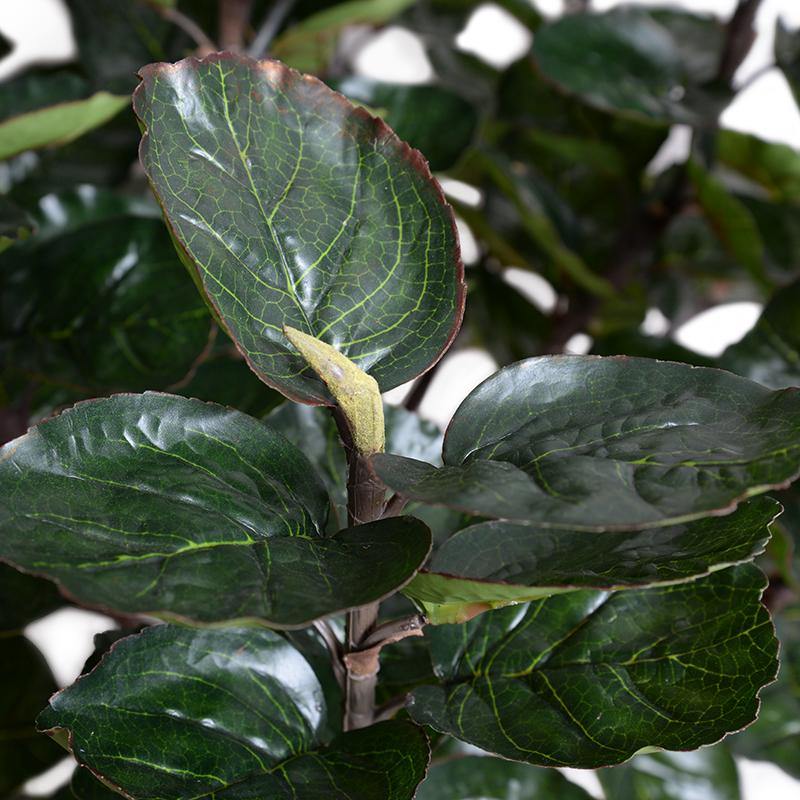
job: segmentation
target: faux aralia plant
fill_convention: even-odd
[[[618,764],[644,750],[690,750],[716,741],[756,719],[759,692],[777,673],[777,640],[761,595],[767,580],[751,561],[763,551],[781,506],[764,493],[787,486],[800,474],[800,400],[795,390],[773,390],[723,371],[644,359],[561,356],[535,358],[505,367],[474,390],[457,411],[445,436],[441,464],[410,457],[437,448],[437,435],[416,421],[384,410],[380,394],[428,371],[454,340],[464,308],[463,268],[452,214],[423,157],[399,140],[386,125],[316,80],[281,65],[223,53],[144,67],[133,104],[142,128],[141,159],[177,249],[212,313],[258,377],[296,403],[262,421],[226,407],[163,393],[125,394],[80,403],[7,444],[0,452],[0,559],[27,573],[48,578],[75,602],[145,623],[140,631],[117,641],[93,669],[52,698],[37,727],[70,749],[80,765],[70,792],[79,799],[117,793],[139,800],[280,798],[373,800],[447,797],[454,786],[522,785],[571,795],[562,777],[534,766],[591,768]],[[406,672],[397,696],[376,699],[381,661],[419,644],[433,669]],[[427,766],[441,733],[517,763],[468,758]],[[342,452],[309,460],[296,432],[335,426]],[[470,519],[449,536],[423,523],[438,507]],[[331,464],[347,458],[346,520]],[[18,630],[20,620],[2,620],[4,630]]]

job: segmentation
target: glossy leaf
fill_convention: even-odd
[[[683,585],[613,593],[582,592],[560,595],[531,604],[488,612],[463,626],[442,626],[428,629],[434,665],[442,685],[421,687],[414,692],[408,709],[415,720],[502,756],[544,766],[595,767],[620,763],[645,747],[692,749],[715,741],[753,721],[758,708],[757,691],[775,676],[777,647],[769,615],[758,600],[766,580],[757,568],[744,564]]]
[[[358,76],[353,76],[333,86],[351,99],[365,104],[375,112],[380,112],[387,123],[401,139],[422,152],[433,170],[446,170],[454,164],[462,153],[471,143],[478,124],[478,114],[471,104],[454,92],[435,85],[395,84],[377,82]]]
[[[770,761],[800,781],[800,727],[798,723],[800,716],[800,607],[794,605],[784,611],[778,619],[778,633],[781,644],[781,667],[777,682],[764,690],[758,720],[743,733],[731,738],[729,743],[735,754],[762,761]]]
[[[662,121],[697,122],[708,109],[695,99],[693,82],[685,61],[690,44],[685,34],[673,23],[665,24],[640,8],[629,7],[602,14],[580,14],[565,16],[538,29],[532,51],[544,76],[596,108],[626,112],[634,116]],[[693,27],[719,28],[707,18],[694,18]],[[708,53],[710,40],[707,33],[703,47]]]
[[[43,657],[37,649],[21,635],[0,636],[0,796],[4,797],[29,779],[45,771],[59,760],[63,755],[58,747],[35,730],[34,719],[56,688],[55,682]]]
[[[428,747],[423,731],[406,722],[389,722],[338,737],[328,744],[320,739],[320,730],[332,709],[326,709],[320,685],[307,661],[275,632],[231,627],[205,631],[158,625],[119,643],[96,670],[53,698],[37,721],[41,729],[69,731],[71,749],[81,763],[138,800],[187,800],[208,795],[229,800],[259,797],[352,800],[372,799],[410,800],[427,767]]]
[[[115,95],[101,91],[86,99],[67,102],[12,117],[0,123],[0,159],[6,159],[24,151],[65,144],[106,123],[130,103],[129,96]]]
[[[140,216],[113,194],[87,191],[43,197],[39,233],[28,242],[0,255],[0,344],[4,373],[35,383],[56,386],[63,391],[62,403],[109,391],[168,387],[184,378],[208,344],[211,325],[209,315],[181,265],[160,220]]]
[[[313,14],[290,28],[277,38],[270,48],[271,54],[296,69],[311,73],[324,73],[334,53],[341,32],[349,25],[380,25],[385,24],[413,4],[414,0],[347,0]]]
[[[474,389],[457,410],[445,436],[443,470],[385,454],[373,459],[376,471],[388,486],[417,501],[444,504],[487,517],[533,522],[541,526],[591,530],[634,529],[672,525],[733,510],[739,501],[772,488],[787,487],[800,472],[800,398],[795,391],[772,392],[760,385],[723,371],[626,357],[558,356],[529,359],[501,370]]]
[[[426,570],[419,573],[402,592],[422,604],[433,623],[462,622],[481,608],[501,606],[584,588],[613,590],[684,582],[724,567],[751,560],[763,552],[769,537],[768,527],[782,507],[770,498],[758,498],[742,505],[735,513],[722,518],[712,517],[685,524],[636,532],[594,533],[541,529],[534,526],[497,521],[476,524],[452,535],[436,552]]]
[[[776,292],[767,304],[754,328],[745,335],[741,341],[727,348],[720,360],[721,366],[772,388],[781,388],[800,385],[800,320],[797,312],[800,301],[800,280]]]
[[[0,454],[0,558],[59,582],[69,594],[92,606],[207,622],[243,618],[261,620],[278,627],[301,626],[319,617],[378,600],[406,582],[427,557],[431,540],[426,526],[410,517],[395,518],[341,531],[335,538],[322,535],[328,504],[326,493],[309,462],[288,440],[251,417],[222,407],[169,395],[149,393],[82,403],[5,446]]]
[[[0,562],[0,634],[11,631],[21,631],[26,625],[60,607],[65,602],[52,583],[22,573]]]
[[[472,800],[476,797],[485,800],[590,800],[591,796],[580,787],[572,783],[555,770],[547,770],[494,758],[481,756],[467,756],[447,759],[432,766],[416,796],[416,800]]]
[[[430,367],[448,346],[459,326],[463,303],[462,272],[452,214],[420,155],[399,141],[384,124],[352,106],[313,78],[302,76],[273,61],[257,62],[230,55],[213,55],[203,59],[147,67],[133,103],[145,129],[141,152],[142,161],[193,273],[253,369],[266,382],[292,398],[315,404],[332,402],[326,390],[284,338],[283,325],[289,325],[332,344],[380,382],[382,391],[397,386]]]
[[[740,800],[741,795],[736,765],[726,744],[721,744],[691,752],[660,753],[635,756],[628,764],[599,771],[597,776],[607,795],[615,800],[687,800]]]

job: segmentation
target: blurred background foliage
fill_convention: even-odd
[[[581,334],[593,353],[639,355],[723,367],[777,389],[800,383],[800,151],[724,128],[719,119],[741,88],[733,80],[752,44],[759,0],[741,0],[730,19],[635,3],[598,14],[588,2],[569,1],[562,16],[546,16],[529,0],[499,0],[496,4],[532,33],[532,49],[507,66],[497,67],[459,47],[456,41],[481,3],[475,0],[67,0],[77,51],[77,59],[61,66],[28,66],[0,86],[0,443],[21,434],[29,425],[74,401],[121,391],[164,390],[224,403],[261,417],[280,405],[280,398],[256,379],[212,319],[177,256],[137,161],[139,132],[128,103],[140,65],[226,48],[276,58],[315,75],[379,116],[424,153],[449,192],[463,232],[473,240],[467,271],[469,293],[465,323],[453,350],[481,347],[500,365],[538,354],[566,352]],[[800,779],[800,489],[781,495],[785,507],[763,565],[771,579],[766,601],[775,614],[784,649],[780,680],[764,692],[761,719],[744,733],[693,754],[646,754],[598,776],[609,800],[734,800],[741,795],[732,753],[772,762]],[[0,566],[0,591],[30,598],[25,618],[3,619],[0,601],[2,669],[30,676],[24,699],[0,697],[0,727],[24,731],[15,738],[0,737],[0,796],[8,797],[58,756],[28,725],[55,685],[45,662],[20,633],[27,623],[63,602],[47,585]],[[433,69],[425,84],[383,83],[355,71],[353,53],[389,23],[416,35]],[[717,359],[677,345],[674,331],[703,309],[741,299],[765,304],[756,326]],[[522,786],[521,799],[582,795],[531,767],[485,761],[478,794],[510,799],[509,785]],[[421,640],[387,653],[382,690],[389,697],[410,674],[416,680],[430,671]],[[779,23],[773,57],[800,103],[800,33]],[[290,429],[317,431],[317,447],[333,435],[327,419],[286,409],[274,416]],[[692,137],[687,157],[666,164],[657,157],[678,125]],[[423,509],[440,539],[464,521]],[[432,378],[431,372],[411,386],[404,405],[417,410]],[[452,742],[438,740],[436,753],[444,766],[456,754]],[[431,787],[455,780],[440,765],[432,771]],[[661,334],[643,333],[643,322],[656,315]]]

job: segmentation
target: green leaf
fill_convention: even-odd
[[[628,764],[598,771],[598,777],[608,797],[619,800],[687,800],[694,798],[705,800],[740,800],[741,795],[736,765],[726,744],[721,743],[715,746],[703,748],[694,752],[659,753],[635,756]]]
[[[149,393],[81,403],[0,449],[0,557],[22,568],[58,581],[71,595],[92,606],[202,622],[247,618],[279,627],[299,627],[319,617],[378,600],[408,581],[428,555],[431,537],[425,525],[411,517],[395,518],[345,530],[330,538],[321,534],[328,508],[326,492],[306,458],[281,435],[248,416],[223,407],[169,395]]]
[[[555,596],[529,605],[491,611],[462,626],[442,626],[428,629],[434,665],[442,686],[424,686],[414,691],[408,711],[415,720],[501,756],[544,766],[596,767],[620,763],[645,747],[694,749],[752,722],[758,709],[757,691],[776,675],[777,644],[767,610],[758,602],[766,580],[757,568],[745,564],[684,585],[613,593],[587,591]]]
[[[12,374],[25,381],[60,387],[64,394],[55,401],[62,403],[109,391],[168,387],[184,378],[208,344],[211,323],[208,313],[176,256],[161,220],[141,217],[116,196],[84,187],[76,193],[43,197],[39,234],[0,255],[0,342],[3,369],[7,381]]]
[[[779,17],[776,23],[775,40],[775,57],[777,65],[783,71],[796,100],[800,105],[800,29],[790,30]]]
[[[432,170],[445,170],[452,166],[472,141],[478,124],[478,114],[472,105],[453,91],[434,85],[411,85],[383,83],[358,76],[353,76],[332,85],[351,99],[365,104],[375,111],[381,112],[384,119],[402,140],[421,151],[428,160]]]
[[[120,795],[104,785],[98,780],[86,769],[78,768],[74,773],[69,786],[64,789],[64,800],[99,800],[119,800]]]
[[[49,613],[62,605],[64,601],[53,584],[22,573],[0,562],[0,639],[5,632],[14,631],[19,632],[29,623]]]
[[[461,321],[464,289],[452,214],[421,156],[399,141],[386,127],[318,82],[271,61],[257,62],[227,54],[146,67],[133,103],[145,129],[141,151],[143,163],[190,268],[256,374],[292,399],[315,404],[331,404],[330,395],[283,336],[285,324],[330,343],[378,381],[382,391],[402,384],[430,367],[449,345]]]
[[[333,57],[340,34],[347,27],[353,25],[377,26],[385,24],[413,4],[415,0],[347,0],[313,14],[290,28],[274,41],[270,49],[271,55],[298,70],[311,73],[324,73]]]
[[[686,32],[669,19],[659,20],[642,9],[629,7],[602,14],[576,14],[563,17],[539,29],[534,40],[533,54],[544,76],[571,94],[581,97],[587,104],[604,110],[624,112],[639,118],[695,124],[709,111],[709,96],[697,98],[694,82],[708,77],[699,73],[694,80],[689,70],[697,66],[696,53],[686,37]],[[700,29],[706,28],[704,71],[711,41],[707,33],[713,29],[717,42],[721,41],[718,25],[709,18],[690,18],[686,24],[693,28],[696,38]]]
[[[713,229],[727,251],[752,277],[758,284],[768,284],[765,273],[765,252],[759,229],[753,216],[745,205],[726,189],[723,183],[706,171],[695,162],[688,162],[688,172],[697,193],[697,198]]]
[[[740,173],[768,191],[772,200],[793,203],[800,203],[800,153],[789,145],[765,141],[753,135],[730,130],[722,130],[717,136],[717,157],[722,164]]]
[[[255,797],[354,800],[380,797],[389,800],[411,800],[428,764],[428,745],[423,731],[406,722],[389,722],[342,735],[328,744],[319,737],[327,715],[338,711],[325,708],[322,690],[308,662],[278,634],[264,630],[229,628],[201,631],[170,626],[157,626],[120,642],[95,671],[54,697],[37,721],[41,729],[69,731],[72,751],[83,764],[137,800],[181,800],[209,796],[231,800]]]
[[[57,687],[43,656],[30,642],[20,635],[0,636],[0,796],[4,797],[30,778],[44,772],[64,755],[55,744],[35,731],[34,718]]]
[[[781,505],[768,498],[758,498],[742,505],[735,513],[722,518],[711,517],[686,524],[640,531],[598,534],[575,531],[541,529],[534,526],[496,521],[473,525],[454,534],[436,552],[426,570],[419,573],[402,592],[422,605],[433,624],[465,621],[484,608],[540,599],[550,595],[588,588],[616,590],[684,582],[734,564],[745,562],[764,552],[769,536],[769,525],[781,511]]]
[[[478,386],[460,405],[445,435],[443,469],[392,456],[380,454],[372,459],[378,475],[389,487],[416,501],[442,504],[487,517],[535,523],[540,526],[584,530],[620,530],[667,526],[732,511],[740,501],[773,488],[786,488],[800,472],[800,398],[795,391],[772,392],[755,383],[723,371],[627,357],[555,356],[530,359],[504,368]]]
[[[797,311],[800,300],[800,280],[787,287],[778,290],[769,301],[753,329],[745,335],[741,341],[728,347],[720,359],[720,364],[725,368],[775,389],[800,385],[800,322]]]
[[[129,97],[124,95],[114,95],[102,90],[85,99],[63,103],[9,118],[0,124],[0,161],[25,151],[66,144],[105,124],[130,103]]]
[[[497,800],[590,800],[591,796],[578,786],[572,783],[557,771],[541,769],[527,765],[513,763],[500,759],[482,756],[468,756],[453,758],[434,764],[430,769],[416,796],[416,800]]]
[[[785,610],[778,622],[778,633],[781,646],[781,667],[777,682],[764,689],[758,720],[745,731],[728,741],[734,753],[753,759],[770,761],[795,778],[800,779],[800,727],[798,723],[800,716],[800,607],[796,605]]]

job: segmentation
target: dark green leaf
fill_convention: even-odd
[[[768,526],[781,511],[779,503],[768,498],[758,498],[742,505],[735,513],[722,518],[712,517],[681,525],[640,531],[602,534],[538,528],[534,526],[495,521],[472,526],[455,533],[435,553],[426,571],[420,572],[403,591],[423,606],[434,624],[465,621],[482,607],[496,607],[586,588],[613,590],[684,582],[724,567],[751,560],[763,552],[769,537]]]
[[[280,435],[253,418],[223,407],[169,395],[149,393],[82,403],[0,449],[0,558],[60,582],[70,594],[93,606],[208,622],[245,617],[263,620],[277,627],[301,626],[318,617],[377,600],[405,583],[427,557],[431,540],[426,526],[411,517],[395,518],[341,531],[335,538],[321,535],[329,503],[324,489],[304,455]]]
[[[135,94],[135,107],[146,131],[142,144],[142,161],[191,268],[253,369],[263,380],[292,398],[315,404],[330,403],[328,392],[284,339],[283,325],[291,325],[331,343],[377,379],[383,391],[398,385],[427,369],[448,346],[459,326],[463,303],[462,269],[451,212],[420,155],[400,142],[387,127],[314,80],[271,61],[255,62],[231,55],[213,55],[201,61],[190,59],[171,66],[153,65],[143,70],[143,82]]]
[[[461,154],[471,144],[478,122],[478,116],[474,107],[456,93],[435,85],[410,85],[382,83],[361,77],[353,76],[332,86],[353,100],[366,104],[374,112],[380,112],[387,123],[401,139],[421,151],[428,160],[432,170],[446,170],[456,162]]]
[[[452,758],[436,764],[430,769],[416,796],[416,800],[503,800],[590,800],[591,796],[577,785],[573,784],[558,772],[510,762],[496,758],[477,756]]]
[[[721,163],[750,179],[768,191],[773,200],[794,203],[800,202],[800,153],[789,145],[765,141],[753,135],[729,130],[719,131],[717,138],[717,157]]]
[[[84,800],[119,800],[120,795],[116,792],[105,786],[90,773],[87,769],[79,768],[74,773],[69,787],[64,790],[64,796],[63,800]]]
[[[762,284],[766,283],[764,245],[756,222],[746,205],[738,199],[714,176],[703,169],[696,163],[689,162],[688,171],[696,192],[698,201],[710,224],[726,250],[750,275],[756,282]]]
[[[628,764],[599,771],[598,776],[607,796],[616,800],[717,800],[740,800],[739,780],[735,762],[726,744],[721,743],[713,747],[705,748],[692,752],[661,753],[635,756]]]
[[[49,613],[62,605],[64,601],[54,585],[46,581],[21,573],[7,565],[0,563],[0,632],[20,631],[29,623]]]
[[[0,83],[0,120],[4,121],[12,117],[55,105],[60,103],[80,100],[90,92],[90,88],[85,78],[73,71],[61,68],[55,69],[40,69],[27,70],[20,75]]]
[[[758,602],[765,578],[752,564],[721,571],[690,584],[615,593],[577,592],[553,597],[529,605],[491,611],[462,626],[440,626],[428,630],[434,666],[443,685],[421,687],[413,693],[409,711],[416,720],[502,756],[545,766],[595,767],[623,762],[644,747],[694,749],[752,722],[758,709],[757,691],[775,676],[777,644],[767,610]]]
[[[59,104],[11,117],[0,123],[0,161],[24,151],[65,144],[106,123],[130,103],[128,95],[115,95],[102,91],[88,98]]]
[[[71,747],[79,761],[138,800],[182,800],[210,796],[226,800],[250,798],[302,798],[306,800],[411,800],[428,762],[428,747],[423,731],[406,722],[389,722],[340,736],[327,744],[320,739],[326,716],[337,709],[326,709],[321,688],[308,662],[281,637],[269,631],[235,627],[203,631],[158,625],[119,643],[95,671],[54,697],[37,722],[42,729],[69,730]]]
[[[474,389],[457,410],[445,436],[444,453],[445,468],[439,469],[384,454],[373,459],[378,474],[389,487],[417,501],[444,504],[487,517],[534,522],[541,526],[591,530],[634,529],[672,525],[730,511],[744,498],[789,485],[800,472],[800,399],[796,391],[770,391],[760,385],[720,370],[625,357],[558,356],[529,359],[501,370]]]
[[[750,378],[772,388],[800,386],[800,316],[797,311],[800,300],[800,280],[776,292],[767,304],[754,328],[739,342],[729,347],[721,356],[720,363],[727,369]]]
[[[721,39],[718,26],[709,18],[686,18],[686,24],[678,25],[674,18],[658,19],[639,8],[628,7],[601,14],[581,14],[566,16],[540,28],[534,40],[533,53],[544,75],[570,93],[580,97],[589,104],[601,109],[619,111],[654,120],[694,123],[710,112],[709,97],[695,97],[695,83],[706,79],[713,41],[707,34],[712,28],[718,43]],[[697,67],[698,53],[686,35],[686,27],[692,27],[694,39],[700,30],[706,28],[706,38],[698,54],[703,61],[703,70],[694,79],[689,70]]]
[[[34,729],[34,718],[57,687],[44,658],[35,647],[22,636],[0,636],[0,796],[5,796],[28,779],[46,770],[64,755],[57,746]]]
[[[209,315],[181,265],[160,220],[133,216],[122,201],[104,192],[95,192],[87,187],[64,197],[50,195],[42,200],[41,232],[29,241],[0,255],[0,346],[7,348],[3,354],[3,372],[32,382],[58,386],[63,390],[62,404],[94,393],[167,387],[183,378],[206,346],[211,326]]]
[[[786,610],[778,622],[778,633],[781,644],[781,667],[778,681],[764,690],[758,720],[744,732],[731,738],[729,742],[734,753],[756,760],[766,760],[774,763],[795,778],[800,779],[800,685],[800,607],[794,606]]]

